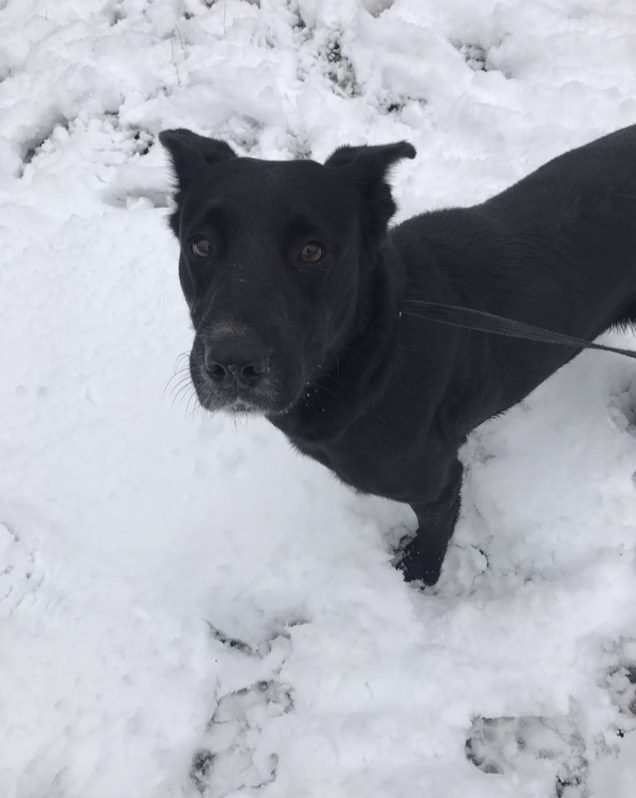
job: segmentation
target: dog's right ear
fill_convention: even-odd
[[[415,148],[405,140],[391,144],[367,146],[341,146],[325,162],[325,167],[337,169],[358,188],[364,202],[366,212],[363,218],[367,228],[367,237],[378,242],[384,238],[388,223],[396,208],[386,176],[387,172],[394,163],[404,158],[413,159],[416,154]]]
[[[159,135],[159,139],[162,145],[168,150],[177,180],[179,192],[184,191],[205,164],[212,165],[220,161],[235,157],[237,155],[228,144],[220,140],[204,137],[186,129],[163,130]]]

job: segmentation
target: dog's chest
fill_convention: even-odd
[[[290,438],[295,447],[331,470],[344,482],[359,491],[402,500],[405,494],[410,493],[415,471],[420,470],[426,442],[417,441],[411,436],[408,442],[399,439],[385,429],[363,427],[350,430],[336,442],[322,443]]]
[[[386,495],[389,481],[386,459],[369,450],[369,446],[360,447],[357,451],[341,445],[324,447],[312,443],[293,441],[294,445],[304,454],[321,463],[333,472],[345,483],[362,492]]]

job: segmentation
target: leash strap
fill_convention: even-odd
[[[579,349],[585,348],[610,352],[636,359],[636,351],[612,347],[544,329],[536,326],[483,311],[458,306],[413,299],[406,299],[403,303],[402,315],[455,327],[481,332]]]

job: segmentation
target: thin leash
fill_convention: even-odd
[[[405,299],[399,315],[469,330],[525,340],[569,347],[575,349],[592,349],[606,351],[636,359],[636,351],[613,347],[595,343],[487,312],[459,306],[414,299]]]

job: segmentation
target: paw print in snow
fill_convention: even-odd
[[[486,774],[527,775],[531,777],[541,774],[547,782],[553,784],[554,794],[558,798],[583,798],[586,794],[587,763],[584,743],[571,718],[566,716],[557,718],[525,717],[475,718],[465,745],[466,758]]]
[[[40,582],[35,576],[35,559],[33,553],[28,550],[20,536],[10,524],[0,522],[0,617],[11,615],[15,609],[29,592],[34,591]]]
[[[261,740],[263,728],[274,718],[290,712],[293,706],[292,690],[281,682],[273,681],[260,681],[253,685],[225,695],[219,701],[209,724],[201,746],[194,756],[190,772],[191,779],[200,795],[210,798],[218,798],[245,789],[260,789],[273,782],[277,774],[278,757],[276,753],[262,750]]]
[[[621,381],[617,384],[611,394],[608,406],[608,411],[611,422],[620,430],[636,436],[636,375],[625,375]]]

